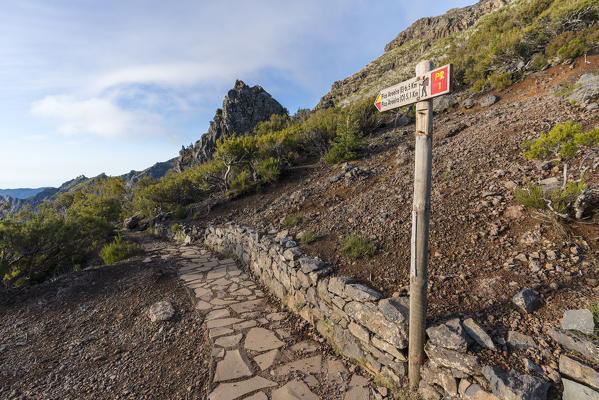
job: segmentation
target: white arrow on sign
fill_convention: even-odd
[[[374,104],[377,108],[381,112],[404,106],[449,93],[451,90],[450,80],[451,76],[452,64],[448,64],[429,72],[422,76],[415,77],[385,89],[380,92],[377,97]]]

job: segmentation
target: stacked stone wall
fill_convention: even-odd
[[[331,275],[334,268],[317,258],[305,257],[294,238],[288,235],[287,231],[264,233],[251,228],[228,224],[224,226],[207,227],[204,236],[205,244],[212,249],[235,256],[251,269],[259,280],[292,311],[314,326],[321,335],[326,338],[337,351],[391,383],[403,384],[407,373],[407,361],[409,302],[407,297],[386,298],[377,291],[346,277]],[[473,399],[477,398],[498,399],[491,391],[489,382],[506,381],[513,377],[499,369],[483,365],[479,357],[467,350],[474,342],[494,344],[481,327],[471,320],[463,322],[458,318],[426,330],[430,338],[425,349],[428,359],[422,369],[422,379],[419,392],[426,399],[454,398]],[[524,375],[529,378],[528,389],[545,396],[549,385],[539,378]]]

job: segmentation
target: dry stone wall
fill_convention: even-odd
[[[205,244],[215,250],[236,256],[290,309],[314,326],[332,345],[336,350],[375,374],[396,384],[402,384],[407,373],[407,358],[409,303],[407,297],[384,298],[381,293],[346,277],[331,275],[334,267],[317,258],[305,257],[295,240],[285,231],[260,232],[251,228],[229,224],[222,226],[207,228],[204,235]],[[549,384],[542,379],[528,375],[518,375],[512,371],[507,374],[497,368],[486,366],[480,358],[468,350],[474,343],[487,348],[494,348],[493,342],[483,329],[472,320],[455,319],[426,330],[429,340],[425,349],[428,359],[422,369],[422,379],[419,392],[426,399],[456,398],[469,399],[483,398],[487,399],[510,398],[528,398],[545,399]],[[519,385],[513,385],[514,379]]]

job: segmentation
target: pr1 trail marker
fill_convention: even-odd
[[[416,77],[412,78],[383,90],[378,95],[374,105],[381,112],[416,103],[415,162],[411,249],[409,339],[408,374],[410,389],[417,390],[420,380],[420,368],[423,362],[426,323],[427,289],[428,236],[429,232],[433,118],[431,98],[450,93],[452,65],[449,64],[433,70],[432,62],[427,60],[419,62],[416,68]]]

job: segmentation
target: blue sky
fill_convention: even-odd
[[[139,170],[176,156],[181,146],[190,144],[199,138],[235,80],[240,79],[251,85],[261,85],[293,113],[299,108],[312,108],[335,81],[351,75],[382,54],[384,45],[419,17],[439,15],[451,8],[473,4],[474,0],[428,1],[385,0],[376,2],[356,0],[250,1],[202,1],[104,0],[40,1],[23,0],[2,2],[0,17],[0,188],[54,186],[79,175],[94,176],[102,172],[117,176],[132,169]]]

